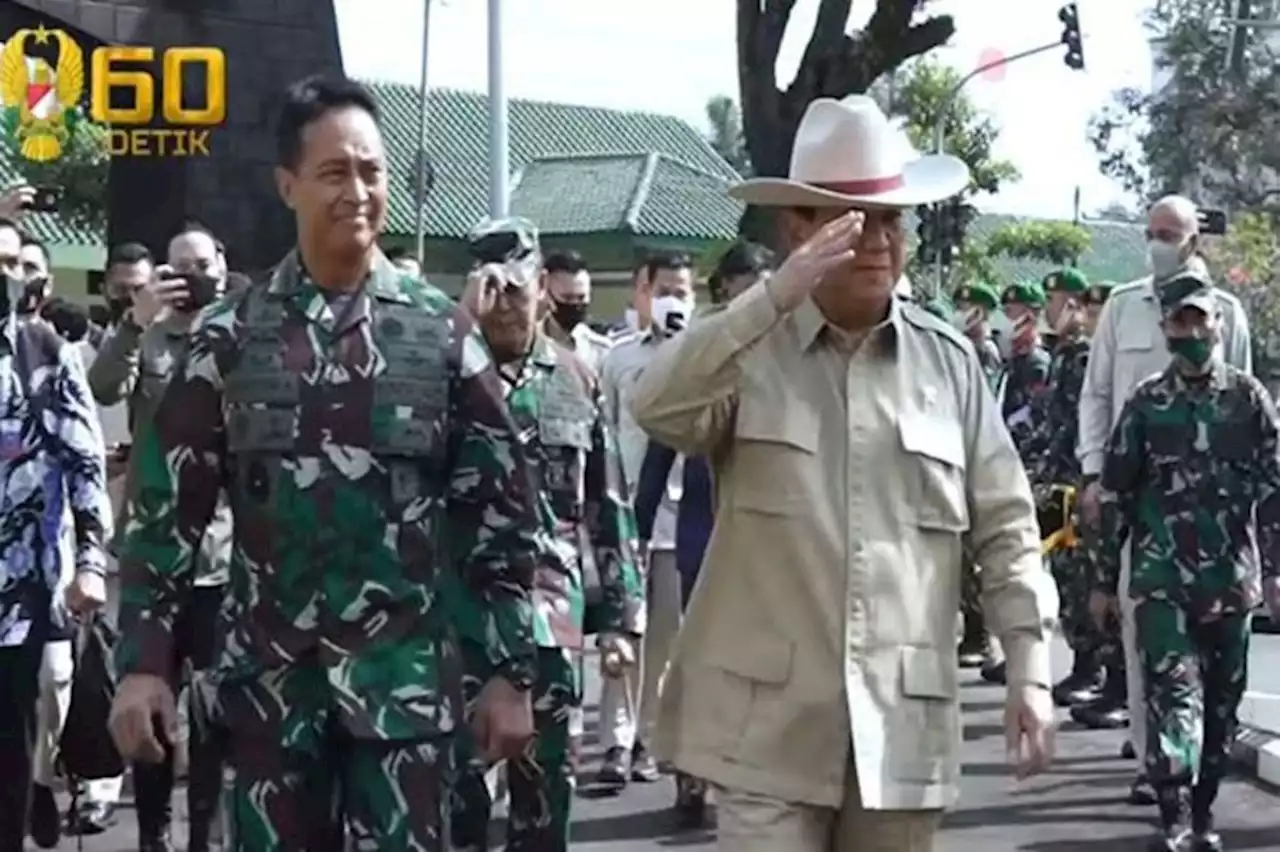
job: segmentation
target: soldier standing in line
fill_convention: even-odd
[[[505,387],[508,407],[521,433],[529,436],[527,447],[537,491],[541,526],[550,542],[538,564],[534,589],[537,678],[533,690],[535,741],[531,749],[507,764],[511,800],[506,848],[512,852],[555,852],[568,849],[573,770],[569,752],[569,714],[582,698],[578,664],[584,641],[582,546],[586,541],[592,549],[602,591],[599,644],[603,656],[633,662],[644,615],[643,584],[636,559],[636,524],[623,482],[620,457],[605,417],[597,375],[583,360],[539,328],[538,317],[548,293],[536,229],[526,220],[507,219],[484,223],[471,234],[472,254],[479,267],[469,277],[464,301],[481,326]],[[491,804],[484,776],[487,766],[463,745],[467,765],[454,798],[453,839],[457,850],[487,850]],[[476,694],[488,674],[487,658],[463,653],[468,698]],[[458,604],[465,611],[475,604],[463,593]],[[465,617],[461,624],[480,624],[477,619]],[[464,642],[464,651],[482,646]]]
[[[982,281],[958,287],[953,299],[955,308],[951,321],[956,328],[966,335],[975,348],[985,377],[992,393],[996,393],[1003,371],[1003,364],[999,351],[991,337],[989,321],[992,313],[999,309],[999,293]],[[962,637],[958,651],[961,667],[982,667],[994,662],[992,644],[986,627],[981,604],[981,583],[978,567],[966,558],[962,580],[961,610],[962,620]]]
[[[230,581],[222,609],[223,651],[209,682],[227,738],[230,778],[223,788],[231,848],[241,852],[341,852],[348,831],[356,848],[439,852],[449,846],[445,830],[455,733],[465,724],[458,634],[481,637],[491,672],[469,721],[483,751],[492,761],[520,755],[533,734],[530,698],[536,663],[530,593],[540,548],[530,473],[489,352],[466,312],[421,278],[397,270],[376,247],[387,208],[387,162],[374,97],[355,81],[307,78],[287,90],[277,132],[277,189],[297,219],[298,245],[265,280],[209,306],[195,320],[188,350],[132,456],[135,502],[124,549],[119,668],[123,675],[111,717],[112,734],[126,758],[161,761],[174,728],[175,619],[192,592],[192,556],[225,488],[234,517]],[[470,587],[479,624],[459,624],[446,594],[457,583]]]
[[[1019,282],[1007,287],[1000,298],[1004,312],[1011,325],[1011,353],[1007,366],[1002,402],[1002,414],[1017,447],[1026,465],[1026,454],[1036,427],[1038,399],[1047,391],[1051,375],[1052,357],[1041,337],[1039,322],[1046,304],[1046,294],[1039,282]]]
[[[1149,848],[1171,852],[1199,852],[1224,848],[1213,824],[1212,807],[1229,764],[1239,704],[1246,687],[1251,613],[1264,597],[1273,614],[1280,614],[1280,438],[1275,407],[1263,385],[1249,374],[1224,362],[1219,344],[1223,322],[1221,308],[1208,276],[1194,271],[1164,285],[1159,292],[1162,328],[1174,361],[1164,371],[1139,383],[1124,408],[1106,450],[1101,475],[1101,531],[1106,541],[1131,541],[1131,576],[1127,594],[1133,603],[1137,645],[1146,689],[1147,738],[1144,744],[1146,773],[1156,792],[1162,827]],[[1098,620],[1116,612],[1121,570],[1119,548],[1104,549],[1089,607]]]
[[[1050,388],[1040,408],[1036,430],[1024,459],[1040,511],[1059,518],[1063,529],[1073,530],[1071,496],[1081,476],[1076,450],[1079,398],[1087,366],[1089,349],[1084,300],[1089,288],[1086,277],[1078,269],[1066,268],[1047,275],[1042,284],[1047,294],[1046,317],[1055,334]],[[1048,559],[1059,590],[1061,628],[1074,657],[1071,672],[1053,688],[1054,700],[1061,707],[1093,699],[1100,682],[1099,638],[1087,611],[1091,576],[1084,549],[1072,538],[1051,549]]]

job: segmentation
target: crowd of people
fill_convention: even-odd
[[[161,261],[139,243],[114,246],[106,264],[104,325],[57,299],[48,249],[21,230],[22,189],[0,227],[6,322],[0,345],[0,431],[4,508],[0,528],[0,763],[17,779],[0,790],[0,852],[106,830],[114,823],[122,778],[71,779],[75,810],[58,813],[56,756],[83,632],[104,622],[117,632],[111,735],[133,778],[140,850],[171,850],[174,778],[186,775],[192,851],[487,850],[495,765],[508,777],[507,849],[517,852],[565,850],[578,775],[613,791],[675,775],[675,809],[686,826],[702,826],[714,801],[719,846],[735,852],[928,852],[959,789],[960,666],[1007,686],[1006,731],[1018,777],[1045,770],[1053,756],[1055,702],[1092,727],[1130,726],[1129,755],[1139,758],[1130,800],[1159,806],[1153,850],[1221,850],[1212,817],[1246,680],[1250,614],[1263,602],[1280,615],[1280,457],[1274,404],[1250,371],[1247,317],[1199,258],[1195,204],[1172,195],[1149,210],[1150,278],[1114,287],[1069,268],[1003,288],[967,281],[948,300],[910,291],[902,213],[966,189],[968,168],[948,155],[903,161],[887,117],[866,97],[815,100],[799,125],[790,177],[746,180],[732,194],[776,213],[782,255],[742,241],[719,258],[702,307],[692,259],[655,251],[636,265],[632,309],[616,328],[591,325],[591,271],[577,253],[543,250],[536,223],[514,218],[481,222],[468,238],[473,262],[459,303],[428,283],[417,257],[380,249],[389,180],[376,102],[357,82],[311,78],[290,86],[278,123],[277,187],[297,221],[297,247],[259,282],[229,272],[224,245],[198,221],[181,225]],[[601,765],[582,767],[584,667],[599,659]],[[1059,627],[1074,655],[1069,676],[1053,682],[1049,646]]]

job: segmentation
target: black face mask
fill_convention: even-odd
[[[558,325],[566,332],[570,332],[585,320],[590,306],[585,303],[570,303],[553,300],[553,315]]]

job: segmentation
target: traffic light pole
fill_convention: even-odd
[[[945,132],[947,120],[955,100],[965,85],[983,73],[1025,58],[1064,47],[1061,39],[1054,42],[998,59],[980,66],[961,79],[944,97],[938,111],[935,121],[935,154],[945,154]],[[944,291],[946,263],[941,246],[935,262],[936,279],[935,279],[933,297],[937,297]]]

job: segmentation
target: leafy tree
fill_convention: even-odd
[[[806,106],[817,97],[836,97],[865,92],[884,73],[947,42],[956,30],[951,16],[925,16],[921,13],[928,0],[876,0],[876,7],[864,29],[847,32],[853,0],[819,0],[816,21],[793,80],[787,84],[777,80],[777,57],[797,0],[737,0],[737,40],[740,93],[745,144],[756,175],[780,177],[788,173],[795,131]],[[748,211],[741,226],[745,235],[771,245],[774,237],[769,219],[758,211]]]
[[[741,175],[748,177],[751,173],[751,165],[743,134],[741,110],[733,99],[727,96],[721,95],[709,99],[706,105],[706,112],[710,130],[708,141],[717,152]]]
[[[1237,4],[1213,0],[1157,0],[1146,21],[1157,43],[1157,69],[1169,82],[1151,93],[1129,88],[1114,92],[1113,102],[1094,117],[1089,131],[1104,174],[1118,180],[1139,197],[1148,200],[1168,192],[1182,192],[1207,203],[1238,209],[1255,209],[1275,201],[1274,185],[1276,169],[1280,167],[1280,63],[1264,37],[1249,38],[1241,63],[1232,68],[1231,55],[1232,26],[1224,20],[1235,13]]]
[[[1005,257],[1016,260],[1038,260],[1060,265],[1074,264],[1078,257],[1088,250],[1091,244],[1091,238],[1088,230],[1071,222],[1039,220],[1025,220],[1004,225],[994,231],[984,242],[985,252],[992,257]]]
[[[107,225],[108,181],[110,159],[108,128],[83,118],[69,125],[70,136],[61,155],[51,162],[43,163],[28,160],[15,153],[10,153],[9,160],[27,183],[36,186],[56,187],[59,191],[58,214],[64,221],[92,231],[105,233]]]
[[[1260,375],[1280,369],[1280,231],[1271,217],[1262,213],[1248,213],[1236,217],[1231,223],[1225,236],[1215,241],[1208,249],[1209,261],[1215,272],[1215,279],[1241,299],[1249,319],[1255,357]]]

